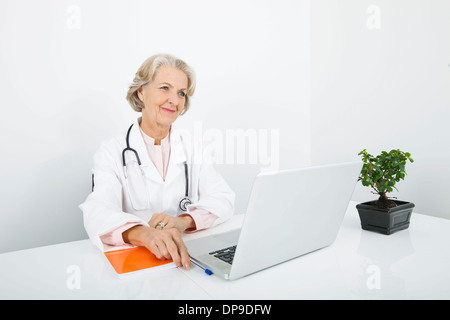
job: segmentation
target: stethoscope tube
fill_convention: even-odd
[[[134,124],[132,124],[129,128],[126,137],[126,142],[127,146],[122,152],[122,162],[124,167],[126,167],[125,152],[128,151],[132,151],[135,155],[136,158],[139,165],[141,165],[141,162],[138,154],[136,150],[130,147],[129,140],[129,136],[132,128]]]
[[[186,182],[185,197],[180,201],[179,206],[179,207],[183,212],[187,211],[187,206],[191,204],[193,204],[192,203],[188,196],[189,190],[189,184],[188,171],[188,167],[186,162],[184,163],[185,171],[185,178]]]
[[[188,167],[186,162],[184,163],[185,171],[185,178],[186,182],[185,191],[185,197],[188,197],[189,188],[189,184]]]

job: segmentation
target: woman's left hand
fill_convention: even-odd
[[[150,227],[157,229],[166,229],[175,228],[182,232],[188,229],[195,229],[195,223],[193,219],[190,215],[185,214],[177,217],[170,216],[164,213],[154,213],[148,223]],[[161,226],[160,223],[164,224],[164,227]]]

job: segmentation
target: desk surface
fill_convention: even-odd
[[[106,264],[101,252],[86,240],[0,254],[0,299],[450,299],[450,251],[448,247],[450,240],[450,220],[423,215],[416,213],[412,215],[410,227],[389,236],[362,230],[354,202],[351,202],[336,240],[331,246],[234,281],[227,281],[215,276],[208,276],[198,267],[193,266],[188,270],[177,268],[132,276],[122,279],[116,278]],[[228,222],[212,229],[194,234],[184,235],[186,241],[209,234],[239,227],[243,220],[243,215],[236,215]],[[78,282],[72,281],[76,274]]]

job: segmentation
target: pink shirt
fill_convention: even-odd
[[[140,131],[145,143],[149,157],[165,182],[170,155],[170,134],[161,140],[161,145],[155,145],[155,140],[147,135],[140,128]],[[196,230],[190,230],[191,232],[205,229],[211,227],[214,222],[218,217],[215,215],[205,210],[198,208],[196,208],[186,213],[193,218],[196,226]],[[122,233],[130,228],[140,224],[136,223],[127,223],[120,227],[119,227],[112,231],[100,236],[100,238],[104,244],[116,246],[119,245],[126,245],[122,237]]]

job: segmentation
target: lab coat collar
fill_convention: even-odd
[[[168,168],[165,180],[166,183],[169,183],[179,176],[182,173],[184,177],[184,166],[183,164],[187,161],[187,157],[184,144],[179,131],[172,125],[170,133],[170,143],[171,149]]]
[[[151,145],[155,145],[155,139],[149,136],[144,132],[143,132],[142,128],[139,128],[142,136],[146,145],[146,146]],[[165,138],[161,140],[160,144],[162,148],[166,148],[170,146],[170,134],[168,134]]]
[[[173,124],[170,133],[170,142],[171,148],[170,161],[171,163],[173,159],[173,162],[177,164],[186,162],[187,161],[187,157],[184,143],[183,142],[181,134]]]
[[[187,156],[180,132],[172,125],[170,132],[170,148],[171,148],[168,167],[165,182],[169,182],[176,178],[179,174],[184,172],[183,164],[187,161]],[[130,140],[130,147],[135,149],[138,152],[142,167],[147,167],[145,171],[147,177],[155,181],[162,183],[164,182],[162,178],[151,160],[150,160],[144,140],[140,132],[139,125],[141,121],[141,116],[136,121],[130,133],[129,142]]]

